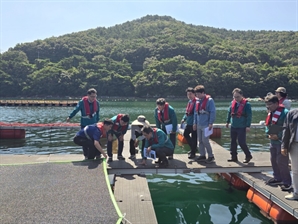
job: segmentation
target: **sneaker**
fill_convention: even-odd
[[[211,163],[216,159],[213,157],[208,157],[208,160],[207,158],[206,163]]]
[[[197,157],[193,154],[189,154],[188,158],[191,159],[193,159]]]
[[[282,183],[282,181],[279,181],[273,178],[269,179],[267,182],[266,180],[266,184],[272,186],[281,185]]]
[[[118,156],[117,159],[120,160],[124,160],[126,159],[122,156]]]
[[[206,161],[206,156],[200,156],[195,160],[200,161]]]
[[[298,200],[298,194],[296,193],[292,193],[290,194],[285,196],[285,199],[292,200]]]
[[[226,161],[231,162],[238,162],[238,161],[237,157],[229,159]]]
[[[113,162],[113,158],[111,157],[109,157],[108,162]]]
[[[173,160],[173,154],[172,156],[168,156],[169,161],[170,160]]]
[[[284,184],[280,186],[281,190],[284,191],[288,191],[292,189],[292,186],[290,185]]]
[[[250,157],[246,157],[243,161],[243,163],[249,163],[249,162],[253,157],[251,155]]]
[[[132,160],[136,159],[136,156],[135,155],[132,155],[128,158]]]

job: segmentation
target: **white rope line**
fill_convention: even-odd
[[[125,218],[126,214],[127,213],[123,213],[123,218],[121,219],[125,220],[125,223],[132,224],[129,220]]]

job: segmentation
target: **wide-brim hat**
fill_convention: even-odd
[[[149,121],[147,121],[146,117],[143,115],[139,115],[136,120],[133,121],[131,125],[142,125],[142,126],[146,125],[150,125]]]
[[[275,91],[275,92],[282,93],[286,93],[286,88],[282,87],[278,87]]]

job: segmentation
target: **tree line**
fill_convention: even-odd
[[[202,26],[197,26],[178,21],[168,16],[148,16],[108,28],[102,27],[32,42],[19,44],[5,52],[1,53],[0,70],[0,97],[31,96],[80,96],[86,93],[87,88],[95,87],[101,96],[154,97],[183,96],[187,87],[202,84],[206,87],[206,91],[214,97],[224,96],[230,96],[233,88],[238,87],[242,89],[247,97],[263,96],[281,86],[286,87],[290,97],[298,97],[298,32],[256,31],[235,31]]]

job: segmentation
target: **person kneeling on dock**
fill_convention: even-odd
[[[82,146],[85,151],[84,150],[85,159],[94,159],[94,158],[103,154],[104,157],[107,158],[107,155],[102,148],[99,142],[102,135],[103,134],[99,127],[95,124],[93,125],[88,125],[84,128],[79,131],[75,136],[73,140],[75,144]],[[108,119],[105,119],[103,123],[103,127],[106,132],[110,130],[111,129],[113,124],[112,120]]]
[[[136,151],[136,147],[138,147],[139,143],[139,141],[142,141],[141,151],[143,159],[142,163],[145,164],[146,162],[146,157],[143,157],[143,151],[145,143],[145,138],[142,134],[141,130],[144,125],[150,125],[149,121],[147,121],[145,116],[143,115],[139,115],[136,120],[133,121],[131,125],[131,130],[130,149],[130,156],[129,158],[133,160],[137,157],[135,157]]]
[[[118,160],[125,160],[125,159],[122,155],[123,150],[124,146],[124,136],[128,130],[129,120],[130,119],[128,114],[119,114],[115,116],[111,118],[111,119],[113,123],[112,129],[108,132],[108,136],[107,151],[109,157],[108,162],[112,162],[113,160],[112,147],[113,135],[115,135],[117,137],[118,141],[118,157],[117,155]]]
[[[163,130],[156,128],[152,128],[148,125],[144,125],[142,129],[142,133],[146,140],[145,141],[145,146],[144,150],[146,149],[148,153],[152,150],[154,150],[158,159],[157,163],[159,163],[159,168],[164,168],[168,166],[168,160],[165,156],[173,156],[174,148],[174,147],[168,136],[165,134]]]

